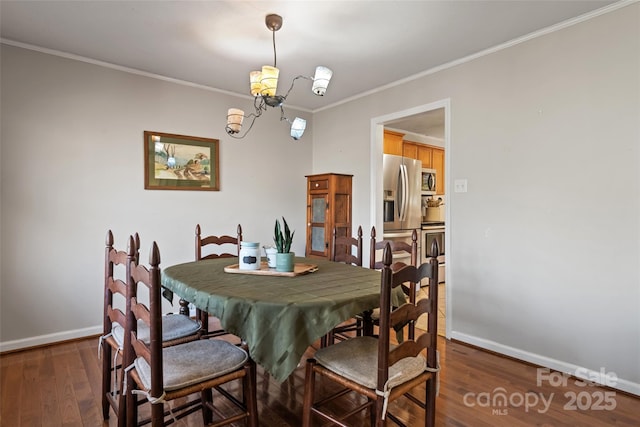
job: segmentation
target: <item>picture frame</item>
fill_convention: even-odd
[[[144,131],[144,188],[150,190],[181,190],[204,191],[219,191],[219,140],[217,139],[180,135],[153,131]]]

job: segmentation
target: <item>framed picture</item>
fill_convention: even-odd
[[[145,189],[219,191],[219,140],[149,131],[144,131],[144,159]]]

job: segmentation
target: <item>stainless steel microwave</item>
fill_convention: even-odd
[[[421,193],[423,195],[436,195],[436,170],[432,169],[422,168]]]

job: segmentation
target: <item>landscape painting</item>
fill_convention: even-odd
[[[158,132],[144,131],[144,137],[145,143],[144,147],[145,167],[145,189],[182,190],[202,190],[215,191],[219,190],[219,179],[218,140],[214,139],[171,134]]]

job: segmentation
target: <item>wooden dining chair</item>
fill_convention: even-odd
[[[331,261],[362,267],[363,263],[363,236],[362,227],[359,225],[356,237],[350,236],[338,236],[336,227],[333,228],[332,235],[332,240]],[[361,335],[362,329],[362,323],[357,316],[354,318],[337,326],[321,339],[321,348],[332,344],[337,340],[342,340],[347,339],[353,335]]]
[[[209,235],[205,237],[201,237],[201,227],[197,223],[195,231],[195,261],[220,258],[231,258],[238,257],[242,240],[242,228],[239,223],[237,227],[237,233],[235,237],[228,235]],[[230,333],[220,328],[209,331],[210,314],[196,307],[196,319],[202,324],[201,338],[208,338],[225,335],[231,335]],[[188,313],[188,302],[180,298],[181,313]]]
[[[386,420],[390,419],[400,426],[407,426],[400,418],[388,411],[389,403],[404,396],[424,409],[424,426],[435,427],[436,388],[438,371],[437,342],[438,262],[435,256],[419,267],[405,265],[396,270],[392,268],[393,263],[391,243],[386,242],[383,254],[381,275],[380,316],[380,332],[378,337],[366,336],[355,337],[318,350],[312,359],[308,359],[306,364],[302,427],[310,427],[312,415],[317,415],[325,421],[330,421],[338,425],[345,426],[343,419],[364,409],[370,409],[371,426],[381,427],[386,425]],[[391,302],[392,290],[408,282],[416,283],[423,279],[428,279],[428,297],[419,301],[409,301],[394,309]],[[391,333],[394,325],[406,319],[415,320],[424,313],[428,315],[427,330],[421,332],[419,336],[408,339],[397,345],[392,342]],[[332,406],[328,403],[343,396],[351,392],[366,396],[366,402],[343,416],[335,415],[336,406]],[[336,393],[316,399],[316,379],[319,374],[326,381],[334,381],[342,387]]]
[[[157,244],[153,242],[149,258],[149,267],[128,263],[131,283],[127,290],[127,299],[130,309],[127,319],[125,340],[126,392],[126,427],[137,426],[151,422],[152,427],[164,426],[166,416],[171,418],[170,423],[198,410],[202,411],[204,425],[212,424],[216,415],[215,425],[219,426],[246,420],[248,426],[257,427],[258,421],[256,394],[256,369],[255,364],[244,349],[221,339],[201,339],[169,347],[162,347],[163,327],[161,309],[161,287],[160,254]],[[137,395],[142,395],[151,406],[151,420],[138,420]],[[231,405],[221,405],[227,412],[232,405],[237,410],[225,415],[213,405],[213,393],[216,389]],[[219,386],[239,380],[241,396]],[[140,337],[139,322],[146,324],[150,332],[150,340],[146,341]],[[144,298],[140,293],[148,293],[148,305],[141,302]],[[189,400],[188,396],[197,393],[199,398]],[[165,414],[165,402],[169,408]]]
[[[99,341],[99,353],[102,360],[102,402],[103,418],[108,420],[111,407],[120,418],[124,416],[122,389],[122,378],[121,363],[123,358],[126,317],[126,298],[128,283],[126,268],[129,263],[137,264],[139,260],[140,237],[137,232],[130,242],[132,246],[126,251],[114,249],[114,239],[112,231],[108,229],[105,245],[105,268],[104,291],[103,320],[103,334]],[[164,345],[171,345],[197,339],[200,325],[186,316],[177,315],[163,316],[165,334],[163,338]],[[141,336],[149,337],[148,329],[141,325],[140,330]]]
[[[417,266],[419,258],[418,243],[418,232],[414,229],[411,234],[411,243],[398,240],[382,239],[384,240],[376,240],[376,230],[374,226],[371,231],[370,244],[370,261],[369,268],[379,270],[383,268],[383,260],[381,256],[386,245],[389,244],[392,254],[392,261],[391,268],[395,271],[407,265]],[[417,297],[418,288],[415,282],[409,282],[402,285],[402,291],[413,304]],[[380,313],[380,309],[374,309],[371,315],[373,325],[379,326]],[[408,322],[409,338],[412,339],[415,332],[415,322]]]
[[[418,233],[416,229],[412,230],[410,243],[397,240],[385,239],[378,241],[375,226],[371,229],[370,248],[370,268],[380,270],[383,266],[383,259],[377,255],[381,255],[387,243],[389,243],[393,255],[392,268],[397,269],[405,265],[418,266]]]
[[[137,262],[137,257],[139,241],[139,235],[136,233],[132,241],[134,246],[130,257],[127,251],[118,250],[114,248],[114,239],[112,231],[108,230],[106,238],[103,319],[103,334],[99,341],[99,352],[102,362],[102,401],[103,419],[108,420],[111,407],[119,418],[119,410],[122,400],[121,387],[122,381],[121,369],[122,357],[122,342],[117,341],[112,332],[114,324],[125,325],[126,321],[125,309],[127,288],[126,275],[126,267],[129,262]],[[121,270],[120,277],[116,278],[116,269]]]
[[[196,237],[195,244],[195,257],[196,261],[208,259],[239,257],[240,244],[242,240],[242,228],[239,223],[237,227],[237,233],[235,237],[228,235],[223,235],[219,236],[211,235],[204,237],[201,236],[201,229],[199,224],[197,224],[195,233]]]

